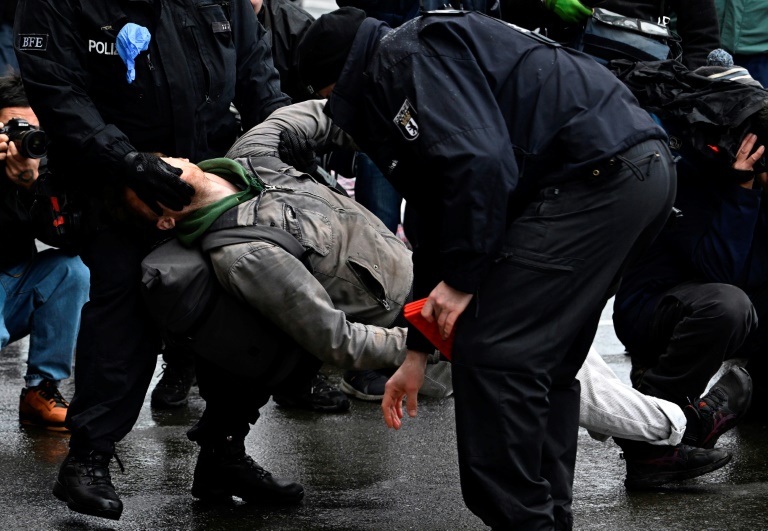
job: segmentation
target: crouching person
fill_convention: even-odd
[[[200,356],[196,358],[198,385],[207,407],[200,420],[187,435],[201,446],[192,487],[193,496],[203,499],[228,499],[234,495],[250,502],[298,502],[305,494],[302,485],[273,477],[245,454],[245,437],[272,393],[286,392],[325,362],[341,367],[361,369],[399,366],[406,356],[405,328],[395,326],[412,288],[411,255],[405,245],[365,208],[270,156],[254,156],[237,160],[218,159],[202,162],[197,166],[177,158],[167,161],[183,170],[181,178],[196,189],[192,204],[177,213],[166,209],[158,217],[129,190],[128,203],[162,229],[175,229],[181,243],[192,247],[207,235],[233,227],[260,226],[281,228],[297,240],[305,250],[303,261],[279,245],[260,239],[215,247],[209,254],[217,277],[227,292],[256,309],[277,333],[285,334],[297,345],[246,386],[231,384],[243,376],[240,367],[227,368]]]
[[[38,426],[57,431],[67,431],[64,425],[68,404],[58,389],[59,382],[70,377],[81,308],[88,298],[89,271],[78,257],[69,256],[58,249],[48,249],[37,253],[35,242],[35,229],[30,212],[34,198],[32,189],[39,175],[41,162],[38,152],[30,153],[27,146],[30,136],[19,136],[38,126],[38,121],[27,100],[20,77],[13,75],[0,78],[0,193],[0,330],[0,348],[29,335],[29,348],[25,385],[20,394],[19,415],[22,424]]]

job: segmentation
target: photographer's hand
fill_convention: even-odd
[[[14,142],[9,141],[8,135],[0,134],[0,160],[5,161],[5,172],[7,176],[13,183],[26,189],[30,189],[33,184],[38,177],[40,159],[29,159],[20,155]],[[5,125],[0,123],[0,129]]]
[[[124,158],[124,174],[126,178],[126,185],[135,191],[138,197],[158,215],[163,214],[159,203],[174,211],[181,211],[183,207],[190,204],[195,191],[193,187],[181,179],[182,170],[168,164],[153,154],[138,152],[131,152]]]
[[[740,183],[740,186],[750,189],[753,187],[754,175],[754,167],[763,155],[765,151],[765,147],[761,145],[755,151],[754,147],[757,141],[757,135],[750,133],[745,136],[742,142],[735,161],[731,167],[739,172],[744,172],[745,175],[752,174],[751,178]]]

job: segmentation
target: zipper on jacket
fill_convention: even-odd
[[[205,103],[211,103],[210,94],[212,81],[212,77],[210,71],[201,51],[202,49],[200,43],[194,30],[192,30],[192,36],[198,51],[198,55],[203,72],[205,88]]]

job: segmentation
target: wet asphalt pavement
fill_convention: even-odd
[[[170,411],[152,411],[148,397],[136,427],[117,448],[126,473],[112,463],[113,480],[126,508],[118,522],[76,514],[51,495],[51,484],[67,451],[67,435],[21,427],[18,423],[18,398],[24,372],[27,344],[24,340],[4,349],[0,359],[0,530],[175,530],[470,530],[487,528],[464,506],[459,488],[452,399],[422,399],[417,419],[407,419],[400,432],[387,431],[377,404],[354,400],[352,410],[344,414],[321,414],[283,409],[270,402],[246,441],[249,453],[271,473],[302,482],[307,493],[298,507],[259,507],[236,501],[227,506],[207,506],[193,499],[189,492],[198,449],[184,434],[204,407],[194,387],[189,406]],[[732,463],[709,475],[642,493],[629,493],[623,488],[624,466],[614,442],[598,443],[581,430],[574,493],[575,530],[768,530],[768,427],[763,424],[742,425],[721,437],[719,445],[733,453]],[[629,363],[613,333],[607,310],[596,340],[597,349],[626,382]],[[64,382],[63,395],[72,397],[73,381]],[[340,378],[339,370],[325,369],[333,382]],[[232,385],[249,385],[246,379]]]

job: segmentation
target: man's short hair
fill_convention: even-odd
[[[0,109],[12,107],[31,107],[27,98],[20,75],[16,74],[11,74],[4,76],[0,76]]]

